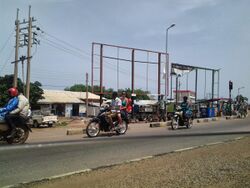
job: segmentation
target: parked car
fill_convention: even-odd
[[[56,115],[50,114],[45,114],[40,111],[41,110],[35,110],[37,111],[32,111],[31,118],[29,124],[36,128],[41,126],[46,125],[49,127],[51,127],[58,121],[58,117]]]

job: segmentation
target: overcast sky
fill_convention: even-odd
[[[168,50],[171,62],[190,65],[221,69],[220,82],[220,97],[228,97],[228,81],[232,80],[234,84],[233,96],[237,96],[238,88],[245,86],[239,91],[250,99],[250,52],[250,19],[250,0],[154,0],[107,0],[103,1],[89,0],[0,0],[0,75],[13,73],[13,66],[9,63],[14,60],[15,29],[16,8],[20,9],[19,20],[27,19],[28,13],[28,5],[32,6],[31,14],[37,21],[33,23],[46,32],[37,37],[41,40],[40,45],[32,47],[31,81],[41,81],[45,88],[56,89],[61,89],[77,83],[85,83],[85,72],[91,73],[91,63],[90,58],[92,41],[161,51],[165,52],[166,28],[173,23],[177,25],[169,30]],[[104,79],[104,86],[117,88],[116,61],[105,61]],[[199,71],[199,97],[208,96],[211,91],[211,73],[206,72],[206,88],[205,84],[205,71]],[[119,81],[118,88],[130,87],[130,67],[128,62],[119,62],[120,66]],[[136,87],[146,89],[146,65],[136,65]],[[151,65],[149,69],[149,78],[148,87],[152,93],[156,93],[156,67]],[[189,82],[188,89],[194,90],[194,73],[190,73],[188,77]],[[119,51],[119,56],[130,59],[130,54],[124,51]],[[186,75],[181,80],[181,89],[186,89]],[[138,54],[138,58],[147,59],[147,54]],[[26,47],[20,50],[20,55],[26,55]],[[117,56],[117,50],[109,50],[110,54]],[[156,60],[153,55],[149,54],[149,60]],[[60,42],[59,40],[63,40],[71,45]],[[18,74],[21,78],[21,70]]]

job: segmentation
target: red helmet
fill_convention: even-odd
[[[12,87],[14,88],[10,88],[9,87],[8,92],[11,97],[15,97],[18,96],[18,92],[17,88],[16,88]]]

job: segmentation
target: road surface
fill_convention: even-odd
[[[119,163],[129,160],[158,154],[165,153],[179,149],[211,143],[223,141],[247,135],[250,135],[250,117],[247,118],[240,120],[233,120],[212,122],[194,126],[190,129],[181,129],[173,131],[167,127],[141,129],[134,132],[132,127],[125,136],[102,136],[97,138],[91,139],[85,136],[79,135],[79,139],[68,141],[61,141],[50,143],[32,143],[21,146],[12,146],[0,145],[0,187],[9,185],[38,180],[43,178],[62,174],[90,168],[94,168],[105,165]]]

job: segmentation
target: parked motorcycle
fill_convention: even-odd
[[[120,135],[125,134],[128,128],[128,119],[124,113],[121,113],[122,121],[122,122],[120,125],[117,118],[114,118],[113,120],[114,130],[112,130],[110,125],[108,121],[107,122],[106,112],[110,111],[109,107],[104,107],[106,108],[101,108],[99,113],[97,116],[90,120],[90,121],[87,126],[86,131],[86,135],[87,133],[88,137],[95,137],[99,135],[100,131],[109,132],[114,131],[118,134]]]
[[[179,126],[188,128],[192,128],[191,127],[193,123],[192,112],[190,111],[186,111],[185,117],[183,114],[183,109],[182,111],[181,107],[177,107],[176,112],[174,112],[174,114],[172,118],[171,124],[171,128],[174,130],[178,129],[179,127]]]
[[[16,132],[14,136],[9,138],[7,137],[9,136],[11,132],[10,128],[6,123],[4,120],[0,120],[0,141],[5,141],[10,144],[23,144],[27,140],[29,136],[29,132],[31,132],[31,130],[27,123],[28,123],[29,118],[25,118],[22,120],[26,123],[23,125],[16,121],[15,124],[16,128]],[[22,116],[21,118],[23,118]]]

